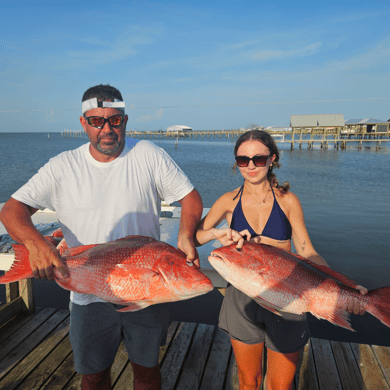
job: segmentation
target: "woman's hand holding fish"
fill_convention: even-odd
[[[240,232],[238,232],[230,228],[225,228],[221,229],[213,228],[212,232],[214,236],[223,246],[227,246],[233,244],[233,243],[237,243],[236,249],[241,249],[245,241],[244,237],[245,235],[248,241],[249,239],[250,241],[251,235],[247,229],[244,230]]]
[[[53,266],[59,270],[63,277],[69,277],[65,267],[60,255],[56,248],[50,243],[44,239],[42,241],[30,240],[25,242],[25,245],[29,252],[29,260],[33,274],[36,279],[43,279],[54,280]]]
[[[365,313],[365,305],[362,301],[361,303],[357,298],[350,298],[343,308],[345,310],[352,314],[359,315],[357,314],[364,315]],[[358,284],[357,289],[358,291],[359,289],[360,294],[364,295],[367,294],[368,290],[364,287]]]

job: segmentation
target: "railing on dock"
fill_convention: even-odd
[[[32,279],[28,279],[17,282],[6,284],[6,303],[0,307],[0,327],[14,317],[21,313],[34,313],[35,309],[33,296],[32,289]]]

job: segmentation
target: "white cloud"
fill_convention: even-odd
[[[149,122],[157,120],[159,120],[162,118],[164,111],[163,109],[159,109],[159,110],[154,113],[155,114],[145,115],[135,120],[138,122]]]

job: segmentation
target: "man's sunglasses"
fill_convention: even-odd
[[[96,128],[101,129],[104,127],[107,122],[111,125],[109,126],[117,127],[121,125],[123,123],[124,119],[123,115],[115,115],[108,118],[97,116],[83,117],[87,120],[88,124]]]
[[[246,167],[248,166],[250,161],[254,161],[253,162],[256,167],[261,167],[265,166],[267,161],[270,156],[271,158],[271,154],[269,155],[257,155],[251,158],[247,156],[236,156],[235,158],[238,166],[241,167]]]

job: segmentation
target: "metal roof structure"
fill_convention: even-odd
[[[344,114],[308,114],[304,115],[290,115],[290,127],[308,127],[323,126],[327,127],[332,126],[343,126],[344,122]]]
[[[387,123],[387,121],[384,121],[372,118],[360,118],[356,119],[350,119],[344,122],[344,124],[370,124],[383,123]]]
[[[186,131],[191,131],[192,129],[191,127],[180,125],[174,125],[167,128],[168,133],[169,132]]]

